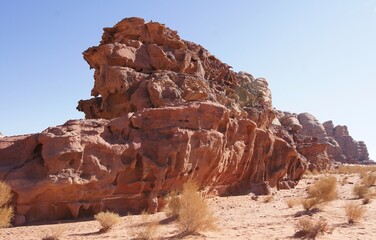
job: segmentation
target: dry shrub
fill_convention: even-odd
[[[369,172],[362,178],[361,183],[361,184],[367,186],[365,187],[370,187],[375,184],[376,178],[376,174],[374,174]]]
[[[44,240],[57,240],[61,239],[62,235],[63,235],[64,229],[60,226],[57,227],[53,229],[51,229],[50,233],[44,235],[41,239]]]
[[[272,202],[274,200],[274,196],[272,195],[268,195],[264,197],[263,202],[266,203]]]
[[[180,207],[180,200],[177,192],[175,191],[173,192],[169,193],[171,194],[167,197],[167,205],[164,211],[168,217],[172,217],[177,216],[179,215]]]
[[[296,230],[295,236],[298,237],[303,237],[313,239],[315,239],[316,235],[323,234],[328,231],[328,225],[326,221],[321,219],[316,221],[307,216],[299,219],[295,226]]]
[[[353,224],[356,222],[358,222],[364,215],[366,210],[365,207],[356,205],[356,204],[352,202],[353,203],[349,203],[345,206],[345,210],[348,221],[348,223]]]
[[[138,233],[137,235],[137,239],[143,240],[147,240],[156,239],[157,230],[159,225],[158,222],[154,221],[151,220],[151,215],[146,212],[148,211],[143,211],[141,214],[141,218],[143,223],[145,224],[145,228],[143,228],[143,231]]]
[[[12,198],[11,188],[6,184],[4,182],[0,182],[0,228],[8,227],[10,226],[10,222],[14,215],[13,210],[14,209],[10,206],[8,206]]]
[[[370,189],[362,184],[356,184],[353,188],[353,194],[359,198],[363,198],[368,194],[369,190]]]
[[[154,221],[147,223],[145,228],[142,230],[145,230],[141,232],[137,235],[137,239],[143,240],[147,240],[156,239],[157,230],[159,225],[158,222]]]
[[[100,224],[102,228],[101,227],[100,232],[105,232],[109,230],[118,223],[120,222],[120,217],[117,213],[109,212],[100,212],[94,216],[95,220],[97,220]]]
[[[286,200],[286,203],[289,208],[291,208],[295,207],[295,206],[300,204],[301,202],[301,200],[294,198],[290,198]]]
[[[213,214],[209,209],[207,202],[198,192],[198,188],[196,184],[191,181],[187,181],[183,186],[182,190],[181,195],[171,198],[167,206],[168,210],[171,216],[176,212],[178,217],[178,225],[179,229],[182,233],[187,235],[195,233],[199,231],[212,230],[216,229],[216,220]]]
[[[363,204],[367,204],[371,202],[372,200],[372,199],[376,197],[376,192],[373,190],[369,189],[367,193],[364,195],[363,200]]]
[[[308,194],[307,198],[302,200],[301,202],[305,210],[310,210],[317,207],[322,204],[335,200],[338,196],[337,187],[337,182],[336,177],[332,176],[327,176],[319,179],[316,183],[311,186],[307,188],[307,194]]]

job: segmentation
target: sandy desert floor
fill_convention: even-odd
[[[210,205],[218,220],[218,230],[211,232],[203,232],[199,235],[183,237],[185,239],[294,239],[295,229],[295,224],[301,216],[296,216],[303,211],[301,204],[291,208],[286,205],[286,200],[293,197],[301,198],[305,196],[306,187],[315,182],[321,175],[314,175],[303,178],[295,189],[278,191],[274,193],[273,197],[260,196],[257,200],[253,200],[251,195],[226,197],[216,197],[208,200]],[[99,223],[93,220],[74,222],[65,222],[56,224],[14,227],[0,230],[0,240],[21,239],[41,239],[52,232],[62,231],[60,239],[137,239],[138,233],[145,232],[146,226],[145,222],[165,220],[166,215],[162,212],[157,214],[145,216],[124,216],[119,224],[108,232],[99,234],[98,230],[100,227]],[[376,239],[376,202],[375,198],[370,204],[363,205],[366,209],[366,213],[360,222],[352,225],[348,224],[344,208],[345,204],[353,201],[362,204],[360,199],[355,199],[352,193],[353,186],[359,181],[359,176],[355,174],[345,175],[337,175],[339,194],[338,199],[325,205],[322,210],[312,215],[313,219],[325,219],[328,223],[331,230],[315,239],[357,239],[366,240]],[[156,234],[158,239],[179,239],[175,221],[158,225]]]

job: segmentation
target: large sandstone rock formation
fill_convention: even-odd
[[[72,218],[93,214],[106,209],[122,213],[139,212],[144,209],[154,212],[163,207],[163,198],[170,190],[178,188],[188,179],[196,181],[201,190],[209,194],[225,195],[252,192],[259,194],[267,193],[270,187],[294,187],[307,166],[306,159],[299,152],[288,134],[275,135],[269,128],[276,114],[272,108],[271,95],[266,79],[254,79],[251,74],[233,72],[230,67],[220,61],[199,45],[180,39],[176,32],[158,23],[152,22],[146,23],[141,18],[129,18],[121,21],[112,28],[105,28],[100,46],[90,48],[83,53],[85,59],[94,71],[94,86],[91,92],[93,99],[79,101],[78,110],[85,112],[86,120],[72,120],[60,126],[49,128],[38,134],[0,138],[0,178],[12,187],[18,223],[50,219]],[[311,150],[301,148],[301,152],[312,155]]]

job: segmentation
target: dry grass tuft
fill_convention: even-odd
[[[179,229],[184,235],[188,235],[196,233],[199,231],[212,230],[216,230],[216,220],[213,214],[209,209],[207,202],[198,192],[198,188],[196,184],[191,181],[187,181],[183,186],[182,192],[180,196],[176,196],[171,198],[167,206],[167,212],[169,212],[171,217],[175,212],[178,217],[178,225]]]
[[[156,239],[157,232],[159,224],[155,221],[151,221],[153,222],[148,222],[145,227],[143,232],[141,232],[137,235],[137,239],[144,240],[149,240]]]
[[[301,202],[301,200],[299,199],[294,198],[290,198],[286,200],[286,203],[289,208],[292,208],[300,204]]]
[[[296,230],[295,236],[298,237],[306,238],[315,239],[317,235],[322,234],[323,234],[328,231],[328,225],[326,221],[321,219],[316,221],[312,220],[310,217],[306,216],[299,219],[295,226]]]
[[[102,228],[101,227],[100,232],[106,232],[109,230],[118,223],[120,222],[120,217],[117,213],[109,212],[100,212],[94,216],[95,220],[97,220],[100,224]]]
[[[12,198],[11,188],[6,184],[4,182],[0,182],[0,228],[8,227],[11,225],[10,222],[14,215],[13,210],[14,209],[10,206],[8,206]]]
[[[175,191],[173,192],[171,192],[169,196],[167,198],[167,204],[164,210],[164,211],[168,217],[178,216],[179,215],[180,207],[180,200],[177,192]]]
[[[263,202],[266,203],[272,202],[274,200],[274,196],[272,195],[268,195],[264,197]]]
[[[319,179],[316,183],[311,186],[307,188],[307,194],[308,194],[307,198],[302,200],[301,203],[305,210],[311,210],[314,208],[318,207],[318,206],[337,199],[338,195],[337,188],[337,182],[336,177],[332,176],[327,176]]]
[[[352,202],[353,203],[349,203],[345,206],[345,210],[348,221],[348,223],[353,224],[356,222],[358,222],[364,215],[366,211],[365,207],[356,205],[356,204]]]
[[[353,188],[353,194],[359,198],[364,198],[367,194],[368,196],[369,191],[369,188],[365,186],[362,184],[356,184]]]
[[[362,179],[361,182],[361,184],[367,187],[370,187],[374,185],[376,181],[376,174],[368,172]]]
[[[149,215],[146,211],[144,211],[141,213],[141,217],[142,221],[145,225],[142,232],[139,232],[137,235],[137,239],[144,240],[149,240],[156,239],[157,232],[159,224],[157,221],[152,221],[151,217],[150,213]]]
[[[63,235],[64,229],[60,226],[57,227],[53,229],[51,229],[51,232],[47,234],[46,234],[40,239],[45,240],[57,240],[61,239],[62,235]]]

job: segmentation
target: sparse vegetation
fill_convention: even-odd
[[[327,176],[320,179],[313,185],[307,188],[307,192],[308,194],[307,198],[302,200],[301,203],[305,210],[311,210],[314,208],[318,207],[318,206],[337,199],[338,195],[337,190],[337,182],[336,177],[332,176]]]
[[[329,172],[332,172],[330,173],[343,174],[358,174],[362,175],[367,173],[368,172],[376,172],[376,166],[358,165],[342,165],[337,168]]]
[[[46,234],[40,239],[45,240],[57,240],[61,239],[62,236],[64,231],[62,227],[60,226],[53,228],[52,230],[51,228],[51,232],[47,234]]]
[[[95,220],[97,220],[100,224],[102,228],[101,227],[100,232],[106,232],[109,230],[118,223],[120,222],[120,217],[117,213],[109,212],[100,212],[94,216]]]
[[[156,239],[157,230],[159,225],[158,222],[154,221],[151,219],[151,215],[149,214],[145,211],[144,210],[141,214],[142,218],[142,223],[145,223],[145,228],[144,226],[143,231],[138,233],[137,235],[137,239],[143,240],[147,240]]]
[[[376,174],[369,172],[362,178],[361,183],[361,184],[367,187],[370,187],[374,185],[376,180]]]
[[[369,188],[363,185],[358,183],[359,184],[356,184],[353,188],[353,194],[359,198],[363,198],[368,194],[369,190]]]
[[[0,228],[8,227],[10,226],[10,222],[14,215],[13,210],[13,209],[9,204],[12,198],[11,188],[6,184],[4,182],[0,182]]]
[[[313,239],[318,235],[323,234],[328,231],[328,225],[326,221],[321,219],[316,221],[307,216],[306,216],[299,219],[295,226],[296,230],[295,236],[298,237]]]
[[[291,208],[295,207],[295,206],[300,204],[301,202],[301,200],[294,198],[290,198],[286,200],[286,203],[289,208]]]
[[[350,203],[349,203],[345,206],[345,210],[348,221],[348,223],[353,224],[356,222],[357,222],[364,216],[366,209],[365,211],[365,207],[361,206],[359,206],[353,202]]]
[[[274,196],[272,195],[268,195],[264,197],[263,202],[266,203],[272,202],[274,200]]]
[[[167,211],[171,217],[175,213],[178,217],[178,226],[181,232],[186,235],[192,234],[198,232],[198,231],[213,230],[216,228],[216,220],[212,212],[210,211],[206,201],[198,192],[198,188],[196,184],[192,181],[188,181],[183,185],[183,189],[181,195],[177,196],[171,198],[167,206]]]

